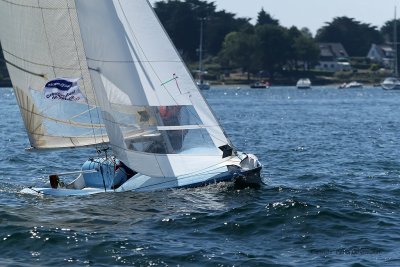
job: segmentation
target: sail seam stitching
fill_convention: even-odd
[[[40,6],[39,0],[38,1],[38,5],[40,9],[43,23],[44,31],[45,36],[47,44],[47,48],[49,52],[52,64],[51,65],[53,66],[51,66],[54,76],[55,78],[56,76],[56,72],[54,67],[55,63],[55,62],[52,51],[51,51],[49,38],[48,33],[46,26],[46,23],[44,15],[43,10]]]
[[[61,67],[57,66],[53,66],[46,64],[39,63],[27,60],[20,57],[4,49],[3,48],[3,52],[5,52],[10,55],[22,61],[39,66],[42,66],[56,69],[73,70],[79,70],[81,69],[73,68]],[[16,64],[12,64],[15,65],[16,67],[20,67]]]
[[[18,6],[26,8],[44,9],[49,10],[62,10],[69,9],[69,7],[64,8],[62,7],[40,7],[39,3],[38,2],[38,6],[27,5],[14,3],[8,0],[0,0],[1,1],[5,3],[12,4],[10,5]]]

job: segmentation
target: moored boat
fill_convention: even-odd
[[[250,85],[250,88],[257,89],[264,89],[269,88],[270,85],[269,82],[265,81],[258,81],[260,82],[256,82]]]
[[[207,82],[203,80],[200,80],[196,81],[196,83],[199,89],[202,90],[209,90],[210,88],[210,84]]]
[[[381,86],[384,90],[399,90],[400,88],[400,80],[398,78],[394,77],[390,77],[386,78],[382,81]]]
[[[309,78],[302,78],[297,81],[296,86],[299,89],[310,89],[311,87],[311,82]]]
[[[339,86],[338,88],[341,89],[358,88],[363,88],[363,84],[356,81],[353,81],[349,83],[344,83]]]
[[[209,90],[210,88],[210,84],[204,80],[204,74],[208,73],[203,69],[203,27],[204,19],[200,19],[200,27],[199,54],[199,69],[196,71],[198,75],[198,79],[196,82],[197,85],[200,90]]]
[[[393,58],[393,75],[392,77],[388,77],[383,80],[381,84],[381,87],[385,90],[399,90],[400,88],[400,82],[398,72],[398,51],[397,46],[398,48],[397,35],[397,22],[396,7],[395,9],[395,13],[393,23],[393,30],[394,28],[393,35],[393,49],[394,53]]]

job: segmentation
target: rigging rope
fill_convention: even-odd
[[[103,149],[103,150],[108,149],[108,146],[104,147],[102,144],[105,142],[104,137],[103,127],[100,127],[100,133],[101,145],[97,140],[97,136],[95,131],[95,127],[93,121],[91,110],[95,109],[97,116],[98,121],[100,122],[101,120],[98,107],[97,100],[95,94],[93,98],[94,104],[92,108],[89,103],[88,97],[85,98],[88,109],[89,116],[92,127],[92,131],[96,150]],[[79,55],[78,49],[78,45],[76,41],[75,33],[74,28],[72,21],[71,14],[71,10],[74,10],[76,13],[76,9],[74,9],[68,8],[69,19],[73,34],[73,38],[75,45],[76,54]],[[86,95],[87,97],[87,89],[89,85],[85,84],[85,80],[83,77],[83,71],[82,65],[88,66],[86,61],[82,63],[80,58],[78,55],[78,58],[80,69],[81,74],[84,85]],[[82,44],[81,50],[82,49],[85,59],[86,57],[86,52],[84,47]],[[90,85],[93,85],[90,79]],[[106,157],[107,159],[107,155],[106,153]]]

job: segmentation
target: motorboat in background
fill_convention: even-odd
[[[394,77],[387,77],[389,78],[385,78],[381,84],[381,87],[385,90],[399,90],[400,88],[400,80],[398,78]]]
[[[296,86],[299,89],[310,89],[311,87],[311,82],[309,78],[302,78],[297,81]]]
[[[363,88],[363,84],[356,81],[353,81],[349,83],[344,83],[342,84],[337,88],[342,89],[358,88]]]
[[[260,81],[256,82],[250,85],[250,88],[257,89],[264,89],[269,88],[270,85],[269,82],[265,81]]]

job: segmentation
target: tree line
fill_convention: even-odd
[[[320,55],[318,43],[323,42],[336,42],[341,43],[351,57],[365,57],[372,43],[380,44],[393,42],[394,20],[389,20],[379,29],[375,26],[346,17],[337,17],[320,28],[314,37],[307,28],[299,29],[295,26],[287,28],[280,25],[279,20],[273,17],[263,9],[259,11],[255,25],[250,22],[250,18],[236,17],[236,14],[221,10],[217,10],[215,2],[209,2],[205,0],[166,0],[155,2],[154,9],[164,27],[186,63],[190,64],[199,61],[200,34],[201,22],[203,26],[204,39],[203,44],[206,63],[217,65],[222,69],[229,70],[239,68],[244,72],[255,74],[262,71],[271,75],[284,69],[295,70],[307,68],[317,64]],[[7,75],[4,66],[4,60],[0,56],[0,73],[3,77]],[[396,20],[398,24],[397,30],[400,37],[400,20]]]
[[[154,9],[185,61],[189,63],[198,60],[200,26],[202,21],[204,26],[204,51],[208,62],[217,63],[224,69],[240,68],[244,71],[254,74],[261,70],[265,71],[271,74],[286,69],[293,70],[310,67],[317,64],[320,53],[318,43],[327,42],[342,43],[350,57],[365,57],[373,43],[378,44],[393,42],[394,20],[389,20],[379,29],[375,26],[346,17],[337,17],[320,28],[314,37],[307,28],[299,29],[295,26],[287,28],[279,24],[279,20],[273,17],[263,9],[259,11],[256,23],[251,25],[249,18],[237,18],[235,14],[223,10],[217,11],[215,3],[201,0],[169,0],[155,2]]]

